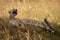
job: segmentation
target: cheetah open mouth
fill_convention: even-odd
[[[12,10],[12,14],[16,14],[17,16],[17,9],[13,9],[15,10]]]

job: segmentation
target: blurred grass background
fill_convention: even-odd
[[[58,30],[60,32],[60,14],[59,13],[60,13],[60,0],[0,0],[0,40],[19,40],[19,39],[23,38],[22,40],[27,40],[26,37],[24,37],[23,35],[21,35],[19,33],[17,33],[18,30],[17,30],[17,28],[12,27],[10,24],[8,24],[9,12],[10,10],[15,8],[15,9],[18,9],[18,15],[16,16],[17,18],[21,18],[21,19],[33,19],[33,20],[43,21],[44,18],[47,18],[47,20],[53,23],[53,25],[57,31]],[[35,31],[38,31],[38,32],[36,32],[36,37],[37,39],[36,40],[39,40],[39,38],[37,33],[39,32],[39,33],[41,33],[39,34],[40,35],[40,34],[43,35],[43,38],[41,40],[60,40],[60,37],[57,36],[57,35],[52,35],[52,34],[46,32],[42,32],[41,31],[34,28]],[[33,36],[32,36],[33,35],[33,32],[31,30],[30,37],[32,38],[30,40],[32,39],[33,40]],[[22,31],[22,33],[26,34]],[[14,38],[13,38],[14,35]],[[31,26],[29,25],[29,26]],[[17,30],[17,31],[16,31]],[[21,30],[20,30],[21,31]],[[20,35],[20,36],[19,35]]]
[[[18,9],[18,13],[17,17],[19,18],[26,19],[30,19],[39,20],[39,21],[44,19],[46,16],[48,20],[52,22],[53,21],[54,22],[58,22],[58,25],[60,23],[59,19],[60,21],[60,13],[59,15],[60,11],[60,0],[0,0],[0,17],[4,18],[8,18],[9,16],[9,15],[8,11],[15,8]]]

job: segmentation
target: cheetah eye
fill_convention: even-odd
[[[23,26],[21,24],[18,26]]]

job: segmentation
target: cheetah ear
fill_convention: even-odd
[[[17,9],[16,10],[17,12]]]
[[[9,15],[11,13],[9,10]]]
[[[15,9],[16,13],[17,16],[17,9]]]

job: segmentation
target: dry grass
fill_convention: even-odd
[[[17,17],[23,19],[32,19],[36,20],[43,21],[43,20],[45,17],[50,21],[54,23],[55,23],[60,24],[60,13],[59,15],[60,11],[60,0],[0,0],[0,40],[60,40],[60,37],[56,35],[48,33],[49,32],[44,31],[43,32],[41,28],[37,28],[33,25],[26,25],[27,27],[31,29],[32,30],[28,30],[28,31],[25,29],[18,29],[19,27],[16,28],[14,27],[10,24],[8,24],[8,19],[5,19],[9,17],[8,11],[14,8],[18,9],[18,13]],[[57,26],[56,25],[56,24],[53,25],[56,26],[55,28],[58,29],[59,33],[60,31],[59,27],[60,27],[60,26]]]
[[[33,25],[28,25],[24,26],[27,28],[23,29],[19,27],[15,27],[12,25],[8,23],[8,19],[4,19],[4,21],[1,17],[0,19],[0,40],[60,40],[60,36],[58,35],[52,34],[47,31],[43,31],[42,28],[36,27]],[[60,34],[60,31],[60,30],[58,25],[54,24],[56,30],[58,30]]]
[[[34,19],[34,20],[39,20],[40,21],[40,20],[43,20],[43,18],[48,17],[47,19],[50,21],[53,21],[56,22],[57,21],[57,22],[60,22],[59,20],[60,20],[60,0],[3,0],[4,1],[0,0],[0,17],[2,17],[2,18],[8,18],[9,17],[8,11],[14,8],[18,9],[18,16],[16,17],[24,19],[25,18],[25,19]],[[59,19],[59,20],[58,19]],[[58,21],[57,20],[58,20]]]

